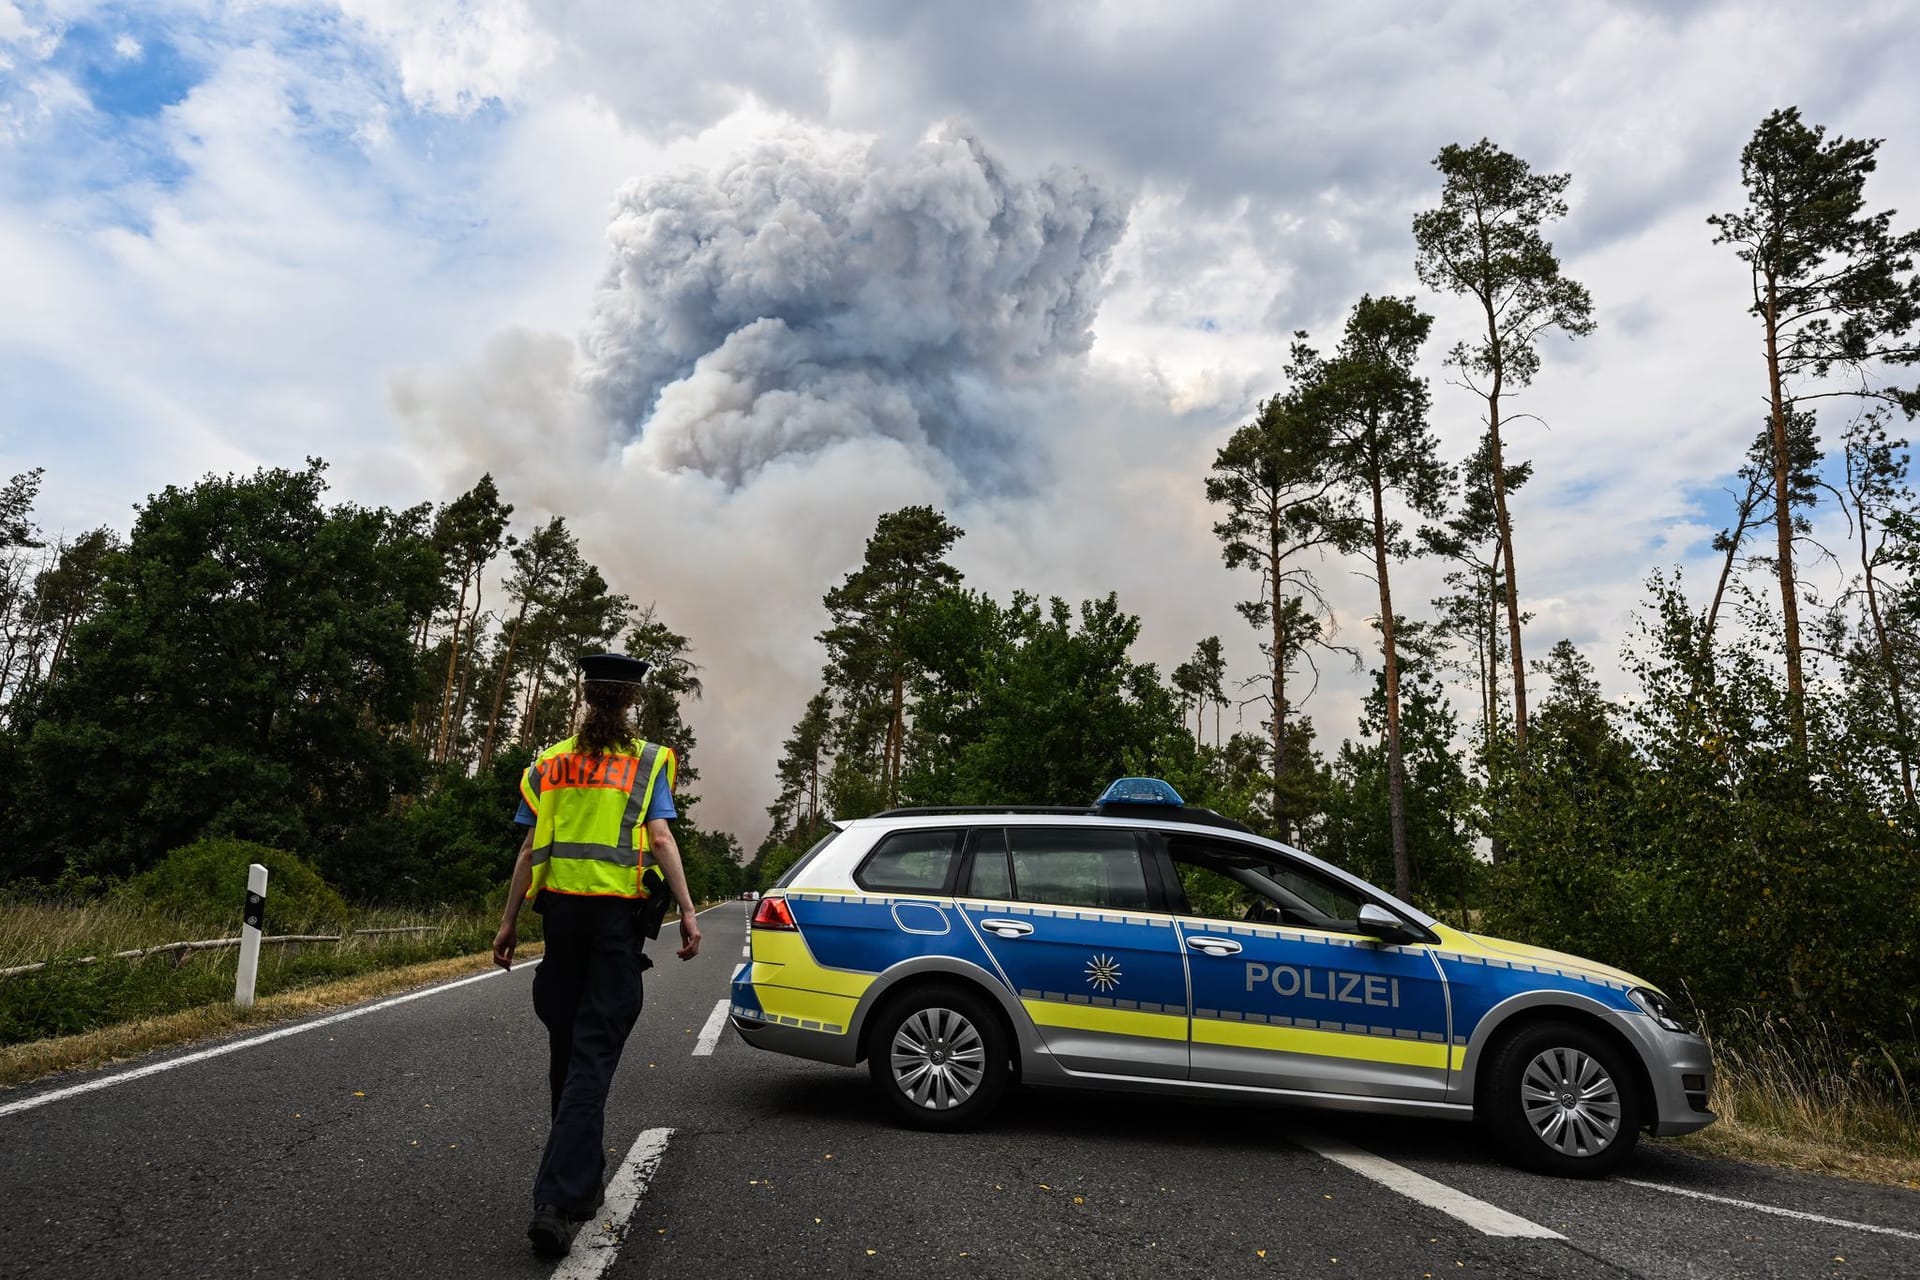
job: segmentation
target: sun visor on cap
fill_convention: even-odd
[[[640,685],[649,668],[648,662],[617,653],[601,653],[581,656],[580,666],[586,682]]]

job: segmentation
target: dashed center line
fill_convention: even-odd
[[[1626,1178],[1620,1178],[1621,1182],[1638,1187],[1800,1220],[1810,1221],[1911,1240],[1920,1241],[1920,1233],[1901,1229],[1847,1220],[1809,1212],[1768,1205],[1671,1185]]]
[[[1336,1163],[1410,1199],[1444,1213],[1491,1237],[1566,1239],[1559,1233],[1333,1137],[1316,1134],[1293,1133],[1290,1140]]]
[[[571,1252],[553,1272],[553,1280],[596,1280],[611,1266],[627,1236],[634,1213],[663,1160],[673,1129],[663,1127],[643,1131],[606,1187],[601,1215],[576,1238]]]
[[[692,1056],[711,1056],[724,1029],[730,1002],[728,998],[722,998],[715,1005],[700,1033],[692,1050]]]

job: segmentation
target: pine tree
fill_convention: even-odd
[[[1391,597],[1391,565],[1414,551],[1399,522],[1388,515],[1387,498],[1394,494],[1419,514],[1438,519],[1452,475],[1437,457],[1437,443],[1426,420],[1429,398],[1426,382],[1412,371],[1432,318],[1418,310],[1410,299],[1364,296],[1353,308],[1337,349],[1324,358],[1298,334],[1287,371],[1294,384],[1291,395],[1298,409],[1315,420],[1328,443],[1327,463],[1341,507],[1330,515],[1342,551],[1368,553],[1378,592],[1383,666],[1388,789],[1396,891],[1405,896],[1412,891],[1406,822],[1406,780],[1402,753],[1398,624]]]
[[[1517,748],[1524,754],[1527,729],[1526,677],[1512,524],[1505,481],[1509,466],[1503,429],[1510,419],[1506,397],[1530,384],[1541,365],[1537,342],[1551,328],[1576,338],[1593,332],[1592,301],[1584,286],[1562,274],[1560,261],[1540,229],[1569,211],[1562,197],[1571,179],[1565,174],[1535,174],[1526,161],[1483,139],[1472,147],[1444,146],[1433,162],[1444,178],[1440,207],[1417,214],[1413,222],[1418,277],[1430,289],[1473,297],[1484,316],[1484,335],[1455,345],[1447,358],[1486,405],[1487,460],[1504,574]]]
[[[1776,552],[1773,562],[1780,590],[1789,700],[1795,746],[1806,751],[1805,683],[1794,548],[1795,536],[1793,495],[1798,427],[1811,434],[1810,401],[1837,396],[1872,398],[1897,407],[1910,417],[1920,410],[1920,389],[1879,385],[1874,378],[1885,366],[1920,362],[1920,278],[1913,274],[1914,254],[1920,250],[1920,231],[1897,235],[1891,231],[1892,210],[1864,215],[1864,182],[1876,167],[1877,139],[1826,138],[1824,127],[1804,125],[1796,107],[1769,113],[1741,153],[1741,174],[1748,201],[1745,209],[1709,217],[1716,243],[1729,243],[1750,270],[1750,313],[1760,320],[1766,365]],[[1845,386],[1831,380],[1836,371],[1846,375]]]

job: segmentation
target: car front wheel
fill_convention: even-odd
[[[1008,1045],[999,1020],[983,998],[962,988],[945,986],[921,989],[886,1007],[875,1024],[869,1050],[869,1070],[876,1085],[902,1119],[918,1127],[948,1131],[972,1128],[983,1122],[1003,1093],[1009,1077]]]
[[[1613,1172],[1628,1158],[1637,1141],[1641,1124],[1641,1104],[1631,1067],[1619,1048],[1592,1030],[1567,1022],[1544,1022],[1523,1029],[1499,1046],[1489,1067],[1487,1096],[1481,1100],[1481,1119],[1505,1158],[1520,1166],[1560,1176],[1597,1177]]]

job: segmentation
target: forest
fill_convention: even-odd
[[[1164,671],[1134,653],[1149,598],[1064,600],[1036,588],[997,598],[970,587],[952,559],[966,531],[930,505],[879,514],[861,560],[822,594],[820,684],[782,741],[765,839],[703,826],[699,744],[685,714],[703,692],[697,639],[604,580],[561,516],[519,520],[489,475],[452,500],[395,510],[330,500],[324,462],[202,479],[148,496],[130,528],[49,539],[34,518],[41,473],[16,474],[0,493],[0,806],[11,828],[0,883],[14,899],[84,900],[113,892],[195,842],[235,838],[287,851],[356,903],[478,906],[504,891],[517,772],[578,713],[577,656],[615,647],[654,663],[640,729],[681,751],[679,837],[699,899],[765,886],[833,824],[898,805],[1087,802],[1117,774],[1151,774],[1265,834],[1338,863],[1452,921],[1617,963],[1669,988],[1718,1032],[1810,1026],[1900,1072],[1920,1067],[1920,807],[1915,798],[1914,678],[1920,670],[1920,520],[1902,428],[1920,408],[1920,390],[1899,380],[1920,362],[1920,239],[1867,201],[1878,142],[1835,137],[1786,108],[1763,120],[1739,158],[1746,205],[1711,219],[1701,241],[1750,269],[1751,366],[1723,370],[1763,403],[1749,450],[1726,461],[1736,498],[1704,582],[1649,565],[1643,602],[1617,650],[1629,687],[1604,695],[1593,660],[1565,639],[1528,632],[1527,533],[1512,498],[1533,479],[1511,398],[1547,373],[1542,346],[1593,332],[1595,303],[1551,247],[1569,182],[1487,142],[1440,150],[1433,199],[1411,224],[1412,272],[1428,295],[1358,297],[1337,332],[1294,334],[1278,386],[1195,475],[1261,663],[1229,671],[1223,636],[1196,636],[1191,656]],[[1299,707],[1321,666],[1355,663],[1373,684],[1359,722],[1326,736]],[[1354,570],[1378,591],[1366,633],[1336,632],[1323,582]],[[1484,426],[1471,456],[1444,458],[1432,420],[1440,396]],[[1446,594],[1418,601],[1403,584],[1417,556],[1445,565]],[[1462,301],[1476,326],[1435,333],[1433,296]],[[1843,591],[1810,590],[1812,564],[1841,570]],[[1846,545],[1822,545],[1816,518],[1839,516]],[[1438,388],[1418,368],[1435,353],[1448,373]]]

